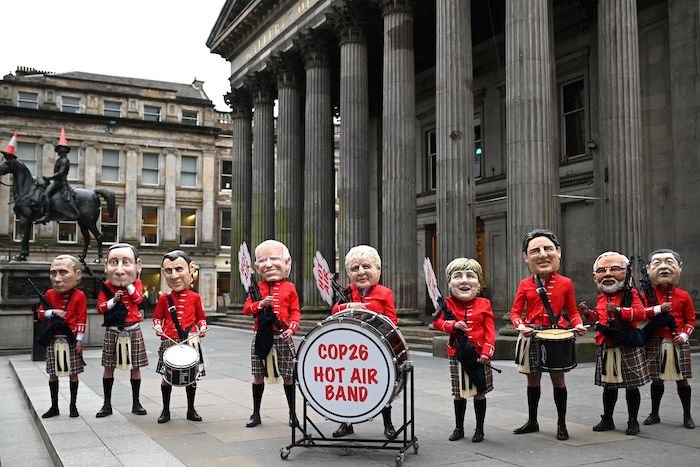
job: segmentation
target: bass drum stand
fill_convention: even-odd
[[[401,375],[404,384],[403,397],[403,424],[396,430],[397,438],[393,440],[364,438],[354,438],[352,444],[346,439],[340,439],[325,436],[315,423],[308,417],[308,408],[309,404],[303,394],[303,421],[301,426],[296,425],[291,428],[291,443],[280,450],[281,459],[285,460],[289,457],[290,451],[293,447],[303,447],[308,448],[317,447],[347,449],[395,450],[399,448],[395,459],[396,467],[402,467],[405,453],[412,447],[415,455],[418,453],[419,445],[415,435],[414,392],[414,376],[412,363],[408,361],[403,364],[404,370]],[[297,437],[297,429],[302,433]],[[410,405],[409,402],[409,390],[410,392]],[[295,371],[295,380],[297,380]]]

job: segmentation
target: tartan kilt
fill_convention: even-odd
[[[663,372],[663,368],[661,368],[661,346],[663,339],[659,337],[653,337],[648,341],[647,341],[645,346],[647,362],[651,379],[660,379],[660,372]],[[679,362],[682,375],[687,379],[692,378],[691,357],[690,346],[688,342],[676,346],[679,352]]]
[[[71,371],[69,375],[73,376],[83,372],[85,363],[83,359],[82,352],[77,352],[75,344],[68,342],[69,346],[69,354]],[[54,345],[57,339],[54,336],[51,340],[47,348],[46,367],[46,372],[50,375],[56,375],[56,365],[54,349]]]
[[[650,381],[648,366],[646,361],[644,349],[640,347],[633,347],[621,346],[621,374],[623,381],[620,383],[606,383],[602,381],[602,362],[603,348],[599,347],[596,358],[595,375],[595,385],[607,388],[632,388],[642,386]]]
[[[451,391],[453,396],[458,397],[460,396],[459,370],[459,362],[456,357],[449,357],[449,362],[451,386]],[[490,366],[485,366],[486,391],[483,393],[485,394],[493,390],[493,372]]]
[[[165,339],[161,341],[161,343],[158,352],[159,359],[157,365],[156,372],[162,375],[164,367],[163,359],[163,355],[168,348],[175,345],[170,339]],[[206,370],[201,371],[197,379],[206,376]],[[181,342],[183,340],[176,339],[177,342]],[[200,348],[201,350],[201,343]],[[203,349],[202,352],[203,355]]]
[[[139,325],[135,329],[126,330],[131,340],[131,362],[133,368],[148,367],[148,359],[142,332]],[[116,341],[120,331],[107,328],[105,331],[102,356],[102,366],[106,368],[116,368],[117,359],[116,358]]]
[[[278,368],[280,376],[284,378],[294,378],[294,368],[295,348],[293,342],[286,343],[281,336],[275,336],[273,344],[277,352],[277,356]],[[255,355],[255,336],[251,344],[251,370],[253,376],[265,376],[265,370],[264,361]]]

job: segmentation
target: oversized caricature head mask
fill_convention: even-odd
[[[666,287],[670,285],[676,285],[679,281],[681,275],[683,263],[678,253],[669,249],[659,249],[649,254],[648,263],[646,267],[651,281],[654,286],[662,286]]]
[[[280,281],[288,277],[291,267],[292,259],[287,248],[283,243],[273,240],[266,240],[257,246],[255,250],[255,268],[259,275],[267,282],[275,282]]]
[[[558,271],[560,267],[561,257],[561,253],[560,242],[557,236],[552,231],[544,229],[538,229],[532,231],[526,235],[523,241],[522,254],[530,272],[534,275],[545,276],[550,273]]]
[[[138,277],[141,272],[142,265],[138,252],[134,247],[126,243],[120,243],[110,246],[108,253],[105,268],[105,275],[112,285],[119,287],[123,287],[133,283]]]

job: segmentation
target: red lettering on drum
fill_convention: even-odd
[[[368,391],[366,387],[362,386],[341,386],[325,385],[325,394],[326,400],[331,400],[340,401],[338,400],[353,402],[365,402],[368,395]]]
[[[377,384],[379,383],[376,377],[378,373],[376,369],[372,368],[355,368],[350,379],[350,383],[371,384]]]
[[[342,367],[336,368],[330,367],[314,366],[314,381],[319,382],[335,382],[337,378],[337,382],[343,383],[343,375],[346,368]]]
[[[359,359],[365,362],[368,358],[368,350],[367,346],[363,344],[359,345],[353,344],[349,346],[345,344],[334,344],[319,344],[318,349],[318,355],[320,359],[341,360],[346,359],[346,355],[350,360],[355,360]]]

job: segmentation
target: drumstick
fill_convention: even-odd
[[[177,342],[168,336],[162,331],[161,330],[160,335],[165,337],[169,340],[174,344],[176,345],[183,344],[187,343],[189,340],[197,336],[197,334],[194,334],[189,337],[181,342]],[[158,333],[158,330],[157,330],[154,325],[152,328]]]

